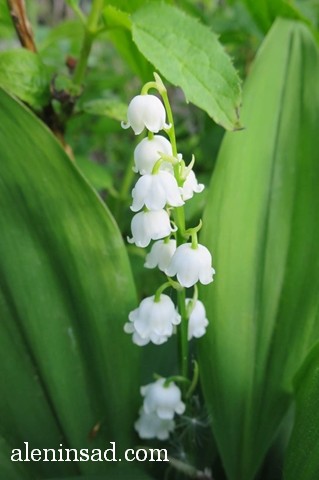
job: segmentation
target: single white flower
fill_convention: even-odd
[[[161,153],[169,156],[173,156],[171,143],[164,137],[160,135],[155,135],[151,140],[147,137],[142,140],[136,147],[134,151],[134,161],[135,165],[133,169],[136,173],[138,172],[142,175],[151,173],[155,164],[159,159]],[[173,170],[172,164],[164,161],[160,168],[164,170],[169,170],[171,174]]]
[[[144,267],[149,268],[154,268],[158,266],[159,269],[164,272],[168,266],[174,253],[176,249],[176,239],[170,239],[167,241],[163,240],[159,240],[154,243],[152,247],[150,252],[147,254],[145,264],[144,262]]]
[[[206,332],[206,328],[208,325],[208,320],[206,317],[206,312],[205,308],[203,304],[200,300],[197,300],[192,310],[189,318],[188,327],[188,340],[191,340],[193,337],[198,338],[202,337]],[[193,301],[192,299],[186,299],[186,305]]]
[[[181,392],[178,386],[172,381],[167,387],[163,385],[167,379],[161,378],[155,382],[142,387],[141,388],[141,393],[144,397],[144,401],[143,405],[144,411],[148,414],[155,413],[160,418],[164,420],[169,420],[173,419],[175,413],[179,414],[183,414],[185,410],[185,405],[181,399]]]
[[[136,214],[133,218],[131,223],[132,237],[127,239],[129,243],[135,243],[139,247],[143,248],[148,246],[151,240],[157,240],[169,236],[172,232],[177,230],[171,226],[168,213],[164,210],[160,210],[158,211],[143,211]]]
[[[182,189],[182,197],[184,201],[188,200],[192,198],[194,193],[199,193],[203,191],[205,187],[204,184],[199,184],[193,170],[191,170],[187,176],[184,182]]]
[[[166,420],[159,418],[155,413],[147,414],[142,407],[139,412],[140,415],[138,419],[134,424],[135,429],[141,439],[149,439],[156,438],[160,440],[168,440],[170,433],[175,429],[175,424],[174,420]]]
[[[133,202],[131,208],[132,211],[137,212],[145,205],[149,210],[155,211],[162,210],[167,205],[174,207],[182,206],[184,202],[181,197],[180,189],[174,176],[167,172],[164,171],[160,171],[155,174],[146,174],[140,177],[132,191]]]
[[[141,347],[151,342],[158,345],[164,343],[174,332],[174,326],[181,322],[181,318],[175,308],[173,301],[166,294],[161,294],[159,301],[155,302],[155,296],[148,297],[142,300],[138,308],[130,312],[129,317],[129,322],[125,324],[124,329],[126,333],[133,333],[133,342]]]
[[[149,131],[156,133],[165,128],[170,128],[165,122],[166,118],[166,111],[161,101],[154,95],[145,94],[147,95],[138,95],[133,98],[128,106],[127,117],[127,123],[123,122],[121,124],[122,128],[127,128],[131,127],[136,135],[140,134],[144,130],[145,126]]]
[[[192,243],[186,243],[181,245],[177,248],[165,273],[171,277],[176,275],[179,283],[183,286],[187,288],[195,285],[198,281],[206,285],[213,281],[213,276],[215,271],[212,267],[212,257],[208,249],[202,245],[198,244],[197,248],[192,248]]]

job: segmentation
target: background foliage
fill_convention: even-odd
[[[18,40],[6,0],[0,0],[0,313],[0,383],[0,477],[7,480],[43,478],[153,478],[197,478],[207,466],[215,480],[317,480],[319,474],[318,439],[318,294],[318,195],[319,165],[317,138],[319,108],[318,77],[318,36],[319,4],[317,0],[286,0],[170,1],[118,0],[103,2],[96,35],[82,21],[89,16],[91,1],[26,2],[26,12],[34,33],[26,25],[24,49]],[[116,466],[104,463],[11,463],[10,451],[28,441],[33,448],[56,448],[60,444],[76,448],[103,448],[112,440],[122,449],[140,445],[132,426],[138,410],[138,387],[149,380],[154,370],[164,375],[177,370],[176,345],[174,340],[163,346],[138,349],[122,331],[129,312],[143,296],[151,295],[160,282],[157,274],[143,269],[143,252],[123,242],[130,230],[130,191],[133,183],[132,154],[135,138],[124,136],[119,123],[125,116],[127,103],[157,69],[168,86],[176,121],[178,147],[187,160],[195,152],[198,177],[208,188],[187,205],[187,220],[195,225],[205,211],[202,241],[211,248],[217,273],[215,282],[202,290],[210,322],[208,333],[199,344],[202,394],[208,410],[202,413],[212,428],[194,432],[191,458],[183,458],[179,446],[168,444],[172,458],[169,469],[144,465]],[[79,65],[87,47],[88,57],[82,73]],[[241,101],[239,77],[244,81],[244,95]]]

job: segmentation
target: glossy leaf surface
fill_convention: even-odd
[[[132,24],[133,40],[146,58],[173,84],[182,88],[187,100],[193,103],[207,112],[210,117],[227,129],[234,129],[239,127],[240,86],[239,79],[230,59],[219,42],[216,35],[207,27],[178,9],[160,2],[156,2],[143,7],[132,15]]]
[[[205,217],[202,240],[213,252],[216,273],[215,282],[203,290],[210,326],[208,332],[200,343],[200,359],[203,387],[213,420],[213,428],[229,480],[252,480],[291,402],[292,380],[312,343],[318,338],[319,226],[317,219],[319,204],[319,153],[318,148],[319,92],[317,79],[319,75],[319,59],[317,47],[308,29],[301,23],[285,20],[277,20],[261,48],[244,89],[242,120],[245,130],[226,134],[211,183]]]
[[[138,407],[138,350],[122,331],[128,313],[136,304],[134,287],[125,247],[114,220],[52,135],[33,115],[1,90],[0,95],[0,133],[1,151],[0,174],[0,259],[0,347],[1,362],[0,371],[1,393],[0,399],[1,431],[15,449],[28,439],[31,448],[58,447],[60,442],[65,447],[81,448],[108,447],[110,441],[115,441],[119,450],[132,444],[133,423]],[[80,469],[98,472],[107,469],[107,463],[81,462]],[[54,475],[60,471],[59,462],[44,465]],[[73,473],[75,466],[64,466],[64,474]]]

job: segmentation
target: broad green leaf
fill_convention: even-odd
[[[23,334],[14,320],[13,310],[14,306],[9,296],[5,298],[2,292],[4,286],[1,286],[0,295],[0,310],[1,314],[0,333],[1,342],[0,355],[0,390],[2,394],[0,398],[0,433],[7,439],[11,440],[12,448],[23,448],[26,440],[32,448],[36,448],[40,445],[44,448],[53,448],[65,441],[63,433],[49,399],[38,370]],[[58,462],[51,464],[43,462],[36,464],[37,472],[45,475],[61,473],[75,473],[77,469],[71,464],[62,465]],[[9,449],[4,449],[2,444],[2,455],[10,459]],[[35,466],[34,464],[28,465],[26,462],[25,466],[31,468]]]
[[[0,437],[0,478],[7,480],[32,480],[32,476],[28,472],[26,466],[22,463],[15,463],[11,461],[11,453],[12,449],[4,439]]]
[[[262,31],[267,32],[276,18],[280,16],[282,17],[304,21],[306,24],[311,25],[310,20],[302,14],[299,10],[293,3],[288,0],[242,0],[246,5],[257,24],[261,29]]]
[[[0,174],[0,308],[1,324],[0,346],[1,358],[0,371],[1,393],[0,431],[10,436],[10,442],[16,449],[29,437],[33,449],[49,445],[77,448],[107,448],[108,442],[115,441],[119,452],[133,444],[133,425],[139,401],[138,350],[123,332],[128,313],[136,304],[135,291],[125,247],[114,220],[51,134],[29,111],[0,90],[0,135],[1,151]],[[81,462],[78,468],[85,473],[99,473],[108,469],[107,462]],[[52,470],[56,464],[50,463]]]
[[[103,476],[86,476],[88,475],[83,476],[63,477],[64,478],[59,477],[50,480],[152,480],[152,477],[143,471],[141,467],[136,466],[135,461],[126,466],[122,465],[111,465],[108,470],[107,477]]]
[[[106,116],[115,120],[121,121],[126,118],[127,110],[127,105],[120,101],[115,98],[107,98],[101,99],[92,100],[85,102],[81,105],[81,109],[85,112],[93,115]]]
[[[284,471],[284,480],[293,480],[297,479],[308,480],[317,480],[319,476],[319,344],[317,344],[310,353],[302,367],[298,373],[295,383],[296,407],[296,412],[294,428],[292,434],[286,455],[286,461]]]
[[[204,392],[213,420],[213,430],[229,480],[252,480],[291,402],[293,377],[303,361],[308,350],[318,337],[319,239],[319,224],[317,220],[319,204],[319,151],[317,147],[319,114],[319,53],[311,34],[302,23],[278,19],[274,25],[259,52],[244,89],[242,120],[245,130],[226,134],[211,183],[205,215],[202,240],[212,251],[217,272],[214,283],[202,291],[211,325],[200,343],[200,365]]]
[[[47,104],[49,97],[49,80],[46,68],[38,55],[25,49],[18,49],[4,52],[0,52],[0,86],[4,88],[14,95],[34,108],[39,108]]]
[[[239,127],[238,110],[241,102],[239,80],[236,72],[229,57],[223,49],[216,36],[210,29],[176,8],[162,3],[155,3],[143,7],[132,15],[132,24],[133,40],[146,58],[173,84],[182,88],[187,100],[206,111],[210,117],[227,129],[235,129]]]

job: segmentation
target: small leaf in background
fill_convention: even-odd
[[[216,36],[210,29],[176,8],[162,3],[153,3],[140,9],[132,15],[132,24],[133,40],[146,58],[173,84],[182,88],[188,101],[203,109],[214,120],[228,130],[232,130],[240,127],[238,115],[241,101],[239,78],[228,56],[219,42]]]
[[[101,99],[91,100],[81,104],[81,110],[85,112],[93,115],[106,116],[117,121],[121,121],[126,118],[127,110],[127,104],[124,103],[114,98],[107,99]]]
[[[41,107],[47,104],[49,100],[49,79],[47,70],[45,66],[38,55],[25,49],[18,49],[2,52],[0,52],[0,86],[9,92],[36,109]]]
[[[264,33],[268,31],[277,17],[281,17],[298,20],[302,21],[309,26],[313,26],[314,18],[310,18],[304,15],[301,8],[302,4],[296,6],[296,2],[290,2],[287,0],[242,0],[247,7],[257,24]]]
[[[103,19],[105,24],[107,36],[117,49],[120,54],[130,67],[134,73],[146,82],[152,75],[152,69],[150,64],[143,56],[132,41],[131,34],[131,27],[132,25],[130,11],[140,6],[145,2],[142,1],[138,2],[117,2],[116,6],[111,4],[106,6],[103,10]],[[125,10],[119,10],[122,6]]]
[[[78,20],[67,20],[50,29],[40,30],[41,34],[39,39],[37,41],[37,45],[42,58],[52,73],[53,75],[61,71],[61,66],[65,65],[66,58],[69,56],[76,58],[79,56],[84,33],[84,28],[82,23]]]
[[[294,427],[286,455],[284,471],[284,480],[318,480],[319,476],[319,344],[317,344],[310,353],[297,375],[295,381],[296,410]]]
[[[309,30],[303,23],[278,18],[261,47],[244,88],[242,118],[245,129],[239,132],[226,132],[212,179],[203,220],[203,234],[200,239],[212,251],[217,280],[201,290],[210,322],[206,335],[199,341],[201,377],[205,397],[213,419],[213,430],[227,475],[229,480],[253,480],[276,433],[292,402],[292,380],[310,348],[319,337],[318,294],[319,288],[319,224],[318,220],[319,197],[319,161],[318,138],[319,110],[319,57],[318,48]]]
[[[88,159],[84,157],[78,156],[75,163],[83,174],[88,180],[96,190],[108,190],[111,194],[116,196],[113,185],[113,179],[111,173],[103,166]]]

